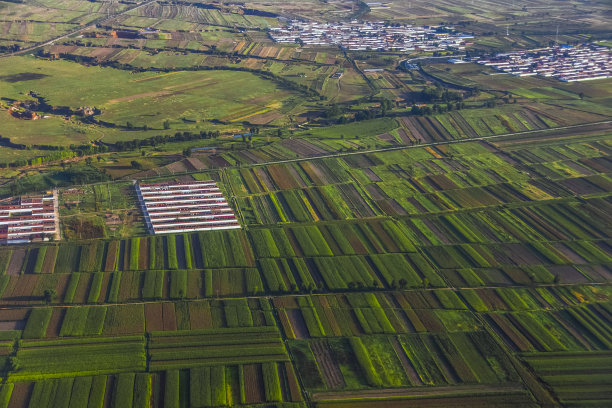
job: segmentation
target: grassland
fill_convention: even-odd
[[[35,144],[37,135],[43,133],[52,136],[52,144],[63,145],[84,143],[89,140],[100,139],[111,143],[121,140],[146,137],[169,132],[163,128],[163,122],[169,121],[172,128],[194,128],[197,123],[208,128],[214,127],[208,122],[213,119],[230,122],[239,121],[253,113],[264,110],[282,109],[283,101],[291,94],[278,88],[273,82],[262,79],[250,73],[223,71],[155,73],[138,74],[110,68],[88,67],[65,61],[46,61],[24,56],[0,61],[2,72],[8,77],[26,72],[44,72],[44,76],[33,83],[26,79],[2,83],[5,90],[3,97],[19,101],[33,99],[28,95],[31,90],[52,106],[69,106],[75,109],[81,106],[91,106],[100,109],[99,120],[117,125],[123,129],[116,129],[86,124],[56,116],[36,121],[27,121],[15,119],[8,115],[3,115],[2,121],[3,135],[16,143]],[[140,130],[136,132],[126,129],[127,121]],[[153,130],[143,132],[141,128],[146,125]],[[82,78],[79,83],[73,78]]]

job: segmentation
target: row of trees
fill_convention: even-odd
[[[83,145],[70,145],[69,147],[61,146],[39,145],[19,145],[18,149],[23,149],[28,150],[34,148],[42,150],[50,150],[51,152],[43,156],[39,156],[31,159],[19,159],[12,162],[6,162],[0,163],[0,168],[19,167],[30,165],[38,165],[59,160],[92,155],[102,153],[109,151],[109,147],[107,145],[99,144],[85,144]],[[8,144],[1,144],[6,147],[12,147],[10,143]],[[9,138],[2,138],[0,135],[0,139],[11,141]]]
[[[166,135],[159,135],[143,139],[134,139],[130,141],[119,141],[111,145],[116,151],[136,150],[142,147],[150,146],[154,146],[171,142],[179,142],[203,139],[215,139],[220,136],[220,132],[218,131],[201,131],[198,133],[194,133],[186,131],[184,132],[177,132],[174,136]]]
[[[0,195],[19,195],[34,191],[42,191],[53,187],[80,184],[88,184],[110,180],[111,176],[103,169],[101,170],[90,165],[91,164],[73,166],[60,170],[54,171],[50,173],[27,176],[15,179],[0,188]]]

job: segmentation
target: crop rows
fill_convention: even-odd
[[[249,328],[275,325],[269,302],[264,299],[229,299],[222,301],[176,302],[151,303],[144,305],[132,305],[57,307],[34,308],[31,312],[15,317],[16,309],[5,312],[3,319],[15,319],[22,316],[25,324],[23,331],[6,332],[5,339],[20,337],[24,339],[65,338],[86,336],[99,336],[143,334],[147,332],[167,330],[188,330],[234,328]]]
[[[146,367],[145,346],[145,337],[135,336],[133,337],[105,337],[53,340],[21,341],[17,353],[17,357],[20,363],[19,371],[10,375],[12,381],[21,381],[82,375],[93,375],[142,370]]]
[[[609,352],[591,352],[565,353],[525,353],[520,356],[555,393],[563,404],[568,407],[587,406],[604,406],[610,404],[612,397],[609,385],[611,376],[610,367],[612,356]]]
[[[411,304],[399,294],[392,297],[372,293],[302,297],[294,299],[288,297],[276,298],[275,302],[285,334],[290,338],[353,336],[368,334],[387,334],[434,331],[459,328],[472,329],[478,326],[473,316],[467,311],[467,307],[453,292],[445,291],[432,292],[431,307],[447,307],[454,310],[427,310],[421,308],[429,304],[425,298],[414,297]],[[401,305],[401,309],[395,305]]]
[[[492,313],[487,315],[493,326],[503,335],[507,342],[515,351],[572,351],[595,350],[612,350],[612,333],[609,329],[612,319],[609,304],[605,303],[594,304],[577,306],[553,311],[524,311],[520,312]]]
[[[484,332],[476,331],[441,334],[421,334],[401,335],[396,337],[386,336],[366,336],[330,339],[325,341],[317,340],[303,340],[290,342],[290,347],[295,358],[298,370],[310,378],[304,381],[306,388],[313,391],[341,388],[347,390],[368,387],[381,388],[400,387],[438,386],[464,384],[500,384],[517,381],[518,376],[509,359],[489,335]]]
[[[152,332],[149,341],[150,365],[151,370],[163,370],[223,364],[241,364],[271,362],[286,361],[288,358],[277,329],[273,327],[263,326],[249,329],[246,328],[180,332]],[[237,339],[236,334],[241,334]]]
[[[15,271],[35,274],[85,272],[176,269],[218,267],[246,267],[253,266],[253,256],[244,234],[238,230],[161,236],[153,236],[116,241],[97,240],[82,244],[69,244],[45,246],[32,248],[23,253],[19,250],[14,251],[7,249],[0,251],[0,272],[10,272]]]

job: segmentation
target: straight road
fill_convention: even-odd
[[[247,164],[240,166],[228,166],[227,168],[237,167],[244,168],[264,166],[276,164],[280,164],[339,157],[372,153],[383,152],[416,148],[474,142],[475,141],[486,141],[515,136],[519,136],[537,133],[546,133],[571,129],[577,129],[599,125],[610,125],[604,127],[601,131],[612,131],[612,120],[595,122],[544,129],[492,135],[473,138],[458,139],[436,142],[399,146],[384,148],[337,153],[315,156],[264,162],[260,163]]]

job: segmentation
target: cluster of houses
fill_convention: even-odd
[[[15,118],[19,119],[28,120],[35,120],[40,119],[40,115],[38,115],[34,110],[39,106],[35,101],[31,101],[15,101],[9,108],[9,114]]]
[[[460,50],[465,49],[465,41],[473,36],[450,33],[448,29],[428,26],[422,27],[403,25],[390,26],[382,22],[364,22],[352,21],[348,23],[337,22],[331,23],[323,23],[306,21],[292,20],[286,27],[269,28],[269,36],[278,43],[298,43],[306,45],[318,45],[323,46],[336,45],[349,50],[397,51],[402,52],[420,51],[425,52],[431,52],[449,49]]]
[[[45,119],[51,116],[43,114],[47,113],[66,116],[75,115],[85,117],[92,116],[101,112],[97,107],[82,106],[75,110],[66,106],[59,106],[55,107],[44,103],[42,104],[36,101],[30,100],[24,101],[16,101],[9,107],[8,111],[11,116],[17,119],[26,120],[37,120],[42,118]]]
[[[209,230],[238,229],[240,225],[215,181],[191,181],[189,182],[174,182],[151,184],[136,184],[136,192],[144,213],[145,221],[150,232],[154,234],[187,232]]]
[[[477,63],[492,67],[503,72],[517,76],[529,76],[536,75],[555,78],[562,81],[568,82],[601,79],[612,77],[612,54],[606,47],[596,46],[582,46],[576,47],[562,46],[553,47],[499,54],[494,57],[483,57],[476,60]]]
[[[57,197],[56,191],[53,194],[29,197],[22,197],[17,199],[12,202],[6,202],[0,205],[0,242],[9,244],[48,241],[51,237],[59,239],[58,230]]]

